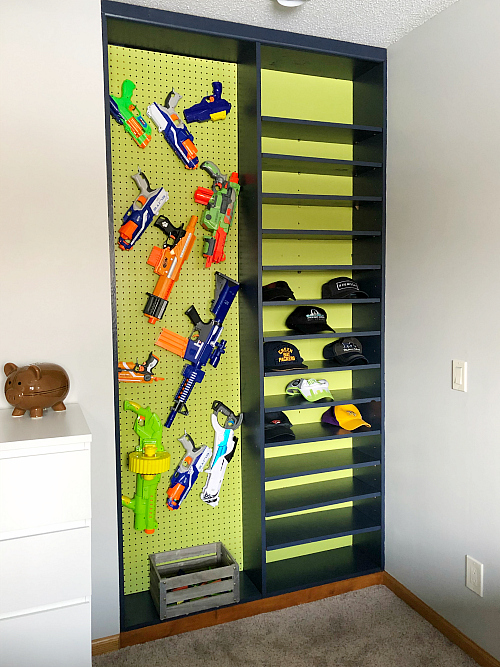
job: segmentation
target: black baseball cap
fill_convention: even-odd
[[[325,346],[323,350],[323,355],[325,359],[332,360],[342,365],[348,366],[353,365],[360,365],[369,363],[365,356],[362,353],[362,346],[359,340],[353,337],[348,337],[346,338],[340,339]]]
[[[327,318],[326,311],[320,307],[312,306],[298,306],[288,317],[285,324],[288,328],[301,333],[318,333],[325,330],[334,331],[327,323]]]
[[[300,369],[308,369],[307,365],[303,364],[303,360],[297,348],[291,343],[282,341],[264,342],[264,361],[265,371],[282,371]]]
[[[267,442],[293,440],[295,438],[290,421],[284,412],[271,412],[269,413],[265,413],[265,441]]]
[[[323,299],[354,298],[367,298],[368,294],[365,292],[360,290],[357,282],[347,277],[339,277],[330,280],[322,285],[321,294]]]
[[[277,281],[262,287],[262,297],[264,301],[285,300],[296,300],[294,294],[286,281]]]

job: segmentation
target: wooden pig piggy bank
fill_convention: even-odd
[[[13,363],[7,363],[4,367],[4,371],[7,378],[5,385],[5,395],[7,400],[14,408],[12,415],[16,417],[21,416],[29,409],[31,418],[43,416],[43,409],[51,407],[55,411],[64,411],[66,408],[63,402],[69,392],[69,379],[67,374],[61,366],[50,363],[41,363],[19,368]]]

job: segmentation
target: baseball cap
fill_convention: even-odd
[[[322,299],[353,298],[359,297],[367,299],[368,295],[366,292],[360,290],[357,282],[347,277],[339,277],[330,280],[322,285],[321,293]]]
[[[334,331],[327,323],[327,318],[326,311],[320,307],[312,306],[297,306],[294,310],[288,317],[285,324],[288,328],[301,333],[318,333],[325,330]]]
[[[264,361],[265,371],[281,371],[301,369],[308,369],[307,365],[303,364],[303,360],[297,348],[292,343],[281,341],[264,342]]]
[[[321,379],[318,380],[313,378],[311,379],[299,378],[288,383],[285,390],[287,394],[295,394],[300,393],[308,402],[315,402],[320,400],[329,399],[333,400],[333,397],[329,390],[329,385],[327,380]]]
[[[284,412],[270,412],[265,414],[265,420],[264,418],[265,426],[265,442],[292,440],[295,438],[290,421]]]
[[[330,424],[334,426],[338,426],[346,430],[351,431],[356,429],[361,426],[371,427],[371,425],[362,419],[362,417],[357,407],[351,404],[333,406],[323,413],[321,420],[323,423]]]
[[[296,300],[293,292],[286,281],[277,281],[262,287],[262,297],[264,301],[285,300],[290,300],[288,299]]]
[[[369,363],[367,359],[362,353],[362,346],[359,340],[353,337],[347,337],[328,344],[323,348],[323,355],[325,359],[332,360],[342,365],[348,366],[351,365],[360,365]]]

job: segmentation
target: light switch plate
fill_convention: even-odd
[[[467,391],[467,362],[460,360],[452,360],[452,389],[465,392]]]

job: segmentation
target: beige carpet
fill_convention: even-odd
[[[317,601],[131,647],[93,658],[93,667],[362,667],[471,667],[478,664],[452,643],[384,586],[375,586],[361,590]]]

